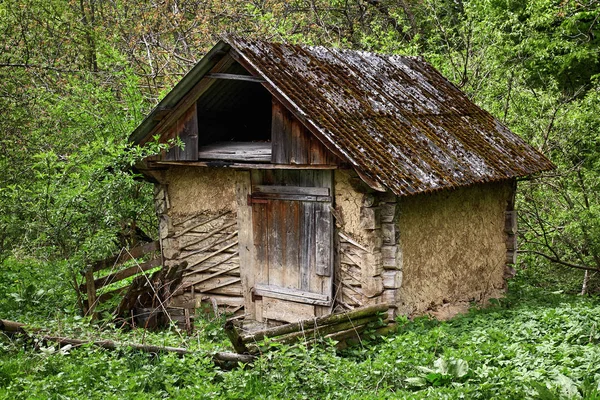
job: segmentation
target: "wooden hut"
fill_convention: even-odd
[[[142,145],[158,136],[161,143],[177,137],[184,143],[139,164],[139,170],[155,184],[156,211],[159,217],[162,254],[165,267],[187,262],[183,283],[173,302],[180,305],[209,300],[221,307],[243,311],[247,320],[291,322],[376,303],[390,303],[394,312],[413,316],[445,303],[480,301],[501,295],[505,288],[505,267],[515,262],[516,240],[514,201],[517,177],[552,169],[552,163],[485,111],[473,104],[464,94],[421,58],[275,43],[228,36],[221,40],[170,92],[131,135],[132,142]]]

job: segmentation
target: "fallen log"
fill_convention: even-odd
[[[21,323],[7,320],[4,320],[0,319],[0,330],[5,332],[12,333],[25,333],[24,329],[25,325]]]
[[[368,327],[381,328],[388,324],[387,315],[380,315],[388,310],[389,306],[385,304],[370,305],[349,311],[278,326],[241,335],[232,320],[227,321],[224,328],[236,352],[244,354],[255,354],[262,351],[260,342],[266,338],[270,338],[273,342],[291,344],[300,340],[308,344],[312,344],[321,338],[330,338],[341,341],[351,337],[357,337]]]
[[[376,315],[354,320],[347,321],[336,324],[318,326],[312,329],[302,330],[277,337],[275,340],[281,343],[291,343],[300,339],[313,339],[319,337],[325,337],[336,332],[354,329],[378,321],[379,317]]]
[[[371,316],[388,310],[389,304],[380,304],[361,307],[347,312],[325,316],[274,327],[250,333],[245,335],[241,335],[241,339],[242,343],[257,342],[262,340],[266,337],[272,338],[282,336],[294,332],[305,330],[319,326],[331,325],[335,324],[359,319],[365,317]]]
[[[239,334],[232,320],[228,320],[224,326],[224,330],[236,352],[239,353],[248,353],[249,351],[242,338]]]
[[[368,328],[376,328],[382,326],[377,324],[380,320],[376,314],[372,316],[331,325],[320,326],[313,329],[300,331],[273,338],[274,342],[285,344],[292,344],[300,342],[310,346],[315,344],[320,340],[329,338],[341,342],[349,338],[359,338],[360,334]],[[265,347],[258,343],[254,344],[248,343],[247,346],[249,354],[254,354],[265,350]],[[380,321],[384,324],[388,321]]]
[[[175,353],[179,355],[209,355],[215,363],[222,365],[225,363],[236,363],[240,362],[246,364],[252,362],[256,357],[252,355],[242,354],[227,352],[203,353],[198,351],[191,351],[187,349],[179,347],[160,346],[131,343],[123,343],[110,340],[84,340],[72,338],[40,334],[32,335],[28,334],[25,329],[26,325],[18,322],[6,320],[0,320],[0,330],[14,335],[18,334],[30,339],[37,338],[43,341],[57,344],[61,346],[69,345],[77,347],[85,345],[89,345],[110,350],[127,349],[132,349],[148,353]]]

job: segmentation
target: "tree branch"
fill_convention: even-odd
[[[559,259],[559,258],[551,256],[541,252],[533,250],[519,250],[520,253],[530,253],[538,255],[543,257],[554,263],[565,266],[571,268],[589,271],[593,271],[600,272],[600,268],[588,267],[583,265],[575,264],[565,261]]]
[[[405,42],[410,42],[414,36],[412,32],[408,31],[405,31],[402,25],[398,23],[397,19],[392,16],[387,6],[380,0],[362,0],[370,5],[376,8],[379,12],[386,20],[390,24],[391,24],[399,35],[401,35]]]
[[[64,73],[74,73],[89,72],[97,74],[104,73],[100,71],[75,70],[58,68],[56,67],[40,65],[24,63],[0,63],[0,68],[12,68],[35,69],[52,71]]]

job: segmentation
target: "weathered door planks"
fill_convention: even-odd
[[[257,320],[264,318],[291,322],[310,313],[312,317],[327,313],[333,301],[333,262],[332,251],[333,225],[331,221],[332,177],[331,171],[311,170],[290,171],[284,170],[251,171],[252,189],[247,201],[251,208],[253,264],[242,270],[242,281],[253,281],[255,288],[251,306],[246,309]],[[253,274],[252,279],[245,278],[244,274]],[[298,310],[296,314],[290,310]]]

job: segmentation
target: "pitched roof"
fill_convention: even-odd
[[[529,175],[554,168],[551,162],[522,139],[511,132],[489,113],[478,107],[428,63],[419,58],[379,54],[357,51],[274,43],[228,36],[214,48],[230,45],[239,62],[253,74],[266,80],[264,86],[290,109],[327,147],[350,163],[361,175],[386,187],[399,196]],[[140,138],[147,129],[139,130],[146,121],[132,135],[132,139]],[[203,76],[196,71],[194,84]],[[188,75],[198,69],[203,59]]]

